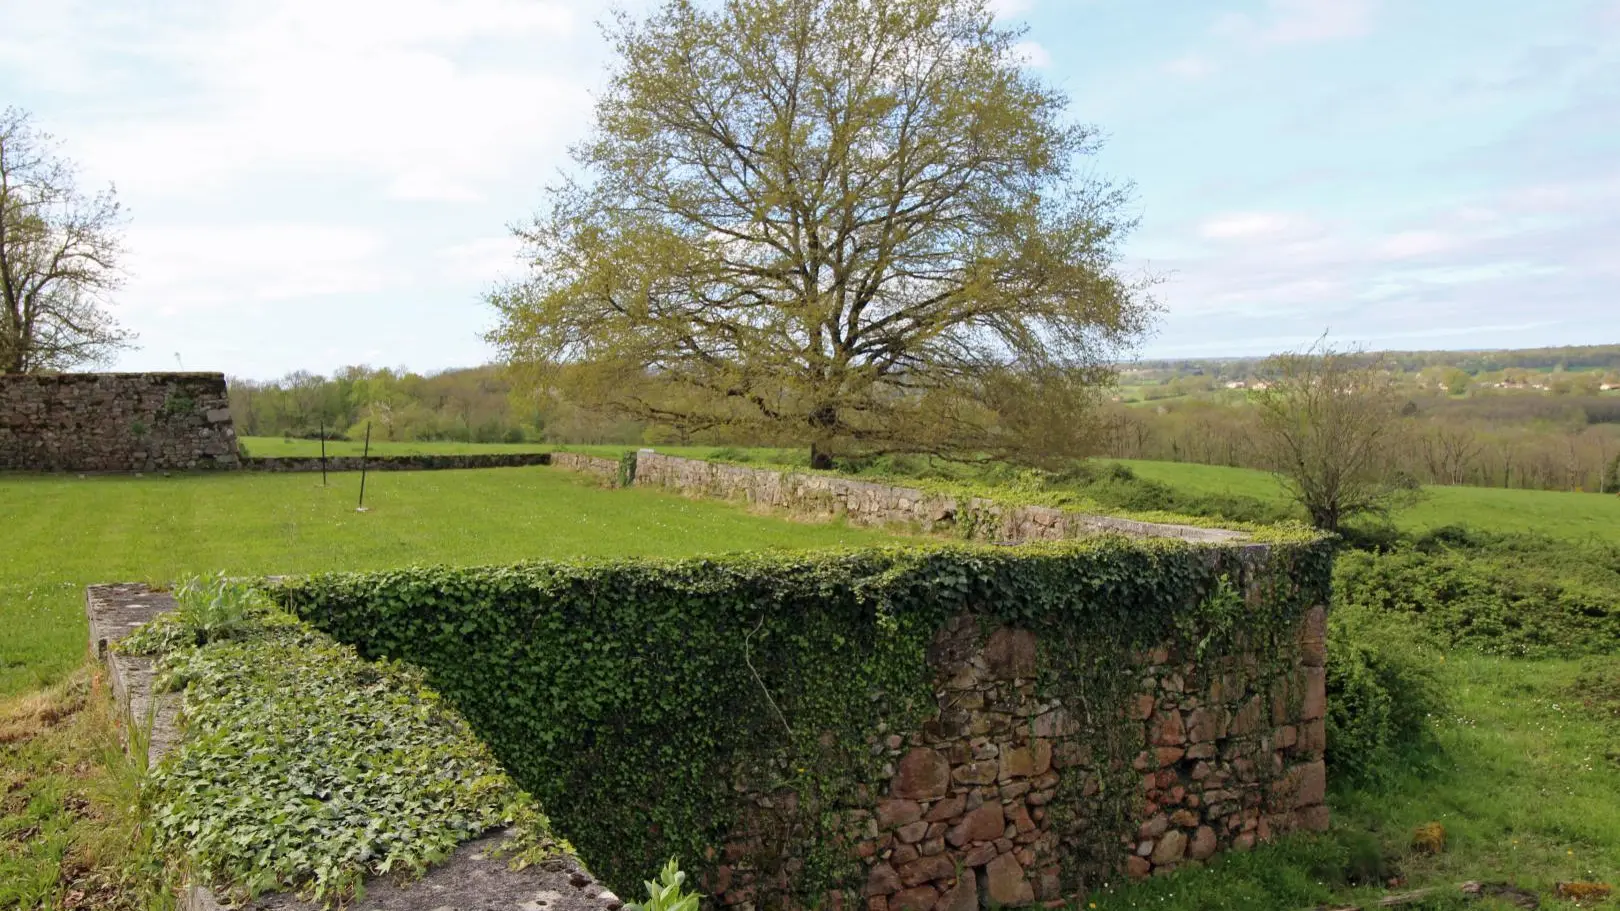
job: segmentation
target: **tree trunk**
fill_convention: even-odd
[[[831,441],[838,423],[838,413],[836,407],[830,404],[822,404],[813,409],[808,416],[813,433],[810,460],[810,467],[815,470],[830,470],[834,467]]]
[[[831,470],[834,466],[832,454],[822,443],[813,442],[811,446],[810,467],[816,470]]]

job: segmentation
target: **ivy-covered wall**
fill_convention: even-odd
[[[1301,535],[1264,544],[1218,545],[1113,537],[1015,548],[940,546],[815,555],[753,555],[675,562],[539,563],[475,569],[439,568],[318,576],[281,582],[276,596],[299,615],[370,656],[388,655],[422,666],[601,877],[622,894],[671,854],[696,871],[713,904],[741,909],[860,904],[873,911],[1014,905],[1072,895],[1115,874],[1148,875],[1300,827],[1323,827],[1321,614],[1329,582],[1330,550],[1318,539]]]

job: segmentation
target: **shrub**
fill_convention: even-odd
[[[1444,702],[1435,669],[1442,656],[1427,634],[1413,622],[1361,606],[1339,606],[1330,614],[1327,672],[1327,761],[1335,783],[1377,784],[1388,780],[1397,771],[1419,761],[1429,741],[1429,717],[1443,710]]]
[[[1493,536],[1456,528],[1443,528],[1382,553],[1346,552],[1335,566],[1335,604],[1341,606],[1361,606],[1387,613],[1408,615],[1445,644],[1495,654],[1532,657],[1575,656],[1611,651],[1620,639],[1620,550],[1610,546],[1542,540],[1525,536]]]

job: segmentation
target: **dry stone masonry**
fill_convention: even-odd
[[[863,481],[826,474],[771,470],[675,457],[645,450],[637,454],[634,482],[637,486],[665,487],[688,495],[740,501],[754,506],[819,517],[841,516],[854,525],[903,525],[934,533],[953,533],[972,540],[1011,542],[1072,539],[1106,532],[1207,542],[1239,540],[1243,535],[1227,530],[1153,523],[1071,512],[1051,507],[1005,505],[985,498],[960,498],[941,493]],[[582,470],[559,460],[557,466]]]
[[[225,379],[220,373],[110,373],[106,374],[0,375],[0,470],[49,471],[142,471],[237,468],[239,464],[237,442],[230,414]]]
[[[1097,755],[1087,734],[1106,721],[1086,717],[1087,708],[1037,696],[1042,646],[1030,631],[1003,626],[984,636],[978,618],[964,614],[939,631],[930,652],[939,712],[918,730],[872,734],[871,747],[888,756],[891,780],[867,805],[847,811],[848,841],[863,865],[865,911],[971,911],[983,907],[1063,904],[1065,882],[1085,881],[1094,886],[1121,875],[1139,879],[1202,863],[1221,851],[1243,851],[1289,830],[1325,831],[1325,611],[1310,609],[1296,633],[1294,650],[1271,668],[1256,655],[1230,655],[1204,663],[1157,648],[1118,672],[1136,682],[1127,717],[1117,721],[1119,755]],[[782,794],[754,793],[754,824],[728,844],[722,862],[705,884],[723,908],[775,907],[803,859],[759,858],[774,808],[792,807]],[[1125,808],[1127,832],[1111,852],[1095,843],[1110,830],[1111,806]],[[1134,790],[1125,796],[1110,793],[1126,762]],[[1065,871],[1064,864],[1099,857],[1089,869]],[[826,903],[837,907],[847,900],[834,893]]]
[[[556,452],[551,454],[550,464],[567,470],[589,475],[611,486],[616,486],[620,480],[620,464],[618,460],[570,452]]]

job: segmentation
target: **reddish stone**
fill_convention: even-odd
[[[907,864],[921,857],[921,850],[915,845],[901,844],[894,847],[889,856],[890,862],[897,866]]]
[[[1025,747],[1005,748],[1001,751],[998,775],[998,781],[1008,781],[1015,778],[1026,778],[1036,774],[1034,768],[1035,763],[1032,751]]]
[[[986,760],[968,763],[958,766],[951,775],[960,784],[989,784],[995,782],[999,769],[997,761]]]
[[[930,856],[940,854],[946,850],[946,844],[943,837],[931,838],[923,842],[918,848],[922,856]]]
[[[1289,725],[1279,728],[1276,732],[1274,738],[1275,746],[1280,749],[1286,749],[1295,746],[1298,741],[1298,729],[1294,726]]]
[[[1199,819],[1198,814],[1190,810],[1183,809],[1177,811],[1171,815],[1170,822],[1176,826],[1185,827],[1197,826]]]
[[[970,868],[982,866],[994,858],[998,852],[997,846],[991,842],[970,848],[962,857],[962,863],[964,867]]]
[[[942,822],[952,820],[963,812],[965,805],[965,796],[957,795],[945,799],[933,805],[923,818],[930,822]]]
[[[1061,884],[1060,871],[1058,867],[1052,866],[1037,872],[1034,888],[1038,899],[1045,901],[1056,899],[1061,895]]]
[[[1150,738],[1151,742],[1158,746],[1182,746],[1186,741],[1185,731],[1179,711],[1172,710],[1158,714],[1152,723]]]
[[[1217,708],[1199,708],[1191,712],[1188,719],[1188,739],[1196,743],[1216,741],[1226,736],[1227,725],[1226,712]]]
[[[1052,769],[1053,761],[1053,748],[1050,740],[1038,739],[1033,743],[1033,766],[1032,775],[1039,776],[1046,774]]]
[[[1325,609],[1319,605],[1308,610],[1301,626],[1300,644],[1301,652],[1301,663],[1308,667],[1324,667],[1326,655],[1326,626]]]
[[[1144,750],[1137,755],[1132,763],[1132,767],[1136,770],[1145,772],[1156,768],[1157,762],[1154,752]]]
[[[1126,871],[1129,877],[1136,880],[1146,879],[1151,873],[1151,864],[1145,857],[1133,856],[1126,859]]]
[[[944,757],[932,749],[919,747],[911,750],[900,761],[897,773],[893,779],[891,793],[895,798],[919,800],[943,797],[949,790],[951,774],[950,766]]]
[[[1298,766],[1290,770],[1286,779],[1286,793],[1292,794],[1292,808],[1300,808],[1320,804],[1325,801],[1326,779],[1325,764],[1321,761]]]
[[[873,896],[868,898],[866,903],[867,911],[888,911],[888,904],[886,896],[878,895],[880,896]]]
[[[1185,754],[1185,750],[1179,747],[1170,747],[1163,746],[1155,748],[1155,755],[1158,766],[1162,768],[1173,765],[1181,760]]]
[[[1300,728],[1299,740],[1296,746],[1297,751],[1312,756],[1320,756],[1325,750],[1325,719],[1318,718],[1304,723]]]
[[[1330,820],[1328,806],[1319,804],[1301,809],[1296,812],[1294,819],[1296,828],[1314,832],[1325,832],[1329,827]]]
[[[1176,863],[1182,859],[1187,843],[1187,837],[1179,830],[1172,829],[1159,839],[1152,853],[1151,858],[1155,866],[1159,866]]]
[[[1025,879],[1023,868],[1015,857],[1008,852],[998,856],[987,865],[986,872],[986,886],[990,904],[1008,906],[1026,904],[1034,900],[1033,886]]]
[[[976,876],[968,872],[958,878],[957,883],[944,894],[936,907],[941,911],[979,911]]]
[[[962,821],[949,831],[946,837],[952,846],[961,847],[970,843],[994,840],[1003,833],[1005,826],[1005,819],[1002,805],[998,802],[991,802],[983,805],[965,816]]]
[[[1249,699],[1237,713],[1229,727],[1229,736],[1244,736],[1252,734],[1259,729],[1262,710],[1261,696],[1254,696]]]
[[[1023,803],[1013,803],[1006,814],[1008,819],[1016,829],[1018,833],[1027,833],[1035,830],[1035,825]]]
[[[1231,849],[1235,852],[1241,853],[1245,853],[1249,851],[1254,847],[1255,841],[1255,836],[1253,832],[1244,832],[1237,835],[1233,840]]]
[[[897,839],[901,842],[907,844],[914,844],[923,840],[927,833],[930,824],[920,820],[898,828],[896,833]]]
[[[1017,850],[1014,855],[1020,865],[1026,869],[1034,864],[1035,856],[1034,851],[1028,847],[1024,847]]]
[[[1307,721],[1323,718],[1325,714],[1326,703],[1325,678],[1326,673],[1324,667],[1307,667],[1303,669],[1304,681],[1304,694],[1300,718]]]
[[[928,857],[923,857],[897,868],[902,883],[909,888],[935,880],[948,879],[955,875],[955,865],[947,855],[936,855]]]
[[[1202,781],[1210,776],[1213,768],[1206,762],[1199,760],[1193,767],[1190,776],[1194,781]]]
[[[709,888],[712,893],[716,894],[723,893],[729,890],[732,883],[733,871],[729,865],[722,865],[715,869],[714,876]]]
[[[948,824],[944,822],[931,822],[924,837],[928,839],[942,838],[949,828]]]
[[[889,903],[890,911],[932,911],[938,899],[938,892],[931,885],[921,885],[916,887],[904,890],[891,896]]]
[[[877,851],[877,845],[875,841],[869,840],[864,840],[857,844],[856,851],[857,855],[862,858],[871,858]]]
[[[1157,705],[1157,699],[1151,694],[1143,693],[1136,696],[1134,702],[1132,716],[1135,720],[1144,721],[1151,717]]]
[[[1197,829],[1189,846],[1187,856],[1192,859],[1201,861],[1207,859],[1213,855],[1217,849],[1217,837],[1215,832],[1210,826],[1202,826]]]
[[[920,804],[912,800],[885,799],[878,802],[875,815],[880,828],[885,830],[909,824],[922,818],[922,808]]]
[[[1139,838],[1146,840],[1156,839],[1169,829],[1169,819],[1164,813],[1157,813],[1142,824],[1139,829]]]
[[[898,874],[893,867],[886,863],[877,863],[870,871],[864,891],[865,895],[870,896],[891,894],[899,890],[902,885]]]
[[[1186,754],[1188,758],[1199,759],[1211,759],[1215,757],[1218,751],[1214,743],[1200,743],[1189,746]]]
[[[991,634],[984,648],[983,656],[990,674],[997,679],[1032,678],[1036,675],[1037,640],[1032,631],[1003,627]]]

